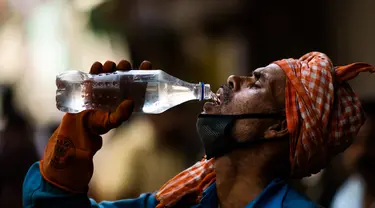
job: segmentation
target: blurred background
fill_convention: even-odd
[[[159,68],[188,82],[206,81],[215,90],[232,74],[246,74],[257,68],[279,59],[292,57],[297,58],[310,51],[316,50],[326,53],[337,66],[357,61],[375,64],[375,0],[352,1],[348,0],[317,0],[306,5],[296,0],[287,1],[267,0],[105,0],[0,0],[0,168],[0,207],[22,208],[21,191],[24,176],[32,163],[40,159],[49,137],[56,128],[63,114],[55,108],[55,77],[58,73],[73,69],[88,72],[92,63],[99,61],[128,59],[136,67],[144,60],[150,60],[155,68]],[[105,135],[103,148],[95,157],[95,171],[90,186],[90,196],[99,201],[135,197],[144,192],[154,191],[177,173],[193,164],[203,156],[203,150],[195,129],[196,118],[203,104],[196,102],[189,102],[158,115],[138,115],[133,117],[129,123]],[[296,187],[325,207],[362,207],[375,201],[375,160],[374,127],[375,75],[364,74],[350,83],[363,101],[369,118],[353,146],[335,159],[330,167],[316,175],[294,183]]]

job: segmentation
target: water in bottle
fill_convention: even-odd
[[[131,70],[129,71],[118,71],[111,73],[93,75],[78,71],[67,71],[57,76],[56,81],[57,88],[56,97],[56,102],[57,108],[61,111],[71,113],[77,113],[89,109],[99,109],[109,111],[114,111],[121,102],[126,99],[131,99],[134,103],[134,111],[151,114],[156,114],[161,113],[179,104],[192,100],[201,100],[216,99],[216,95],[211,92],[210,85],[202,83],[194,84],[183,81],[168,74],[161,70]]]

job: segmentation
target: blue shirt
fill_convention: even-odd
[[[154,193],[141,194],[138,198],[121,200],[111,202],[105,201],[98,203],[91,199],[85,194],[73,194],[57,187],[49,183],[42,178],[39,168],[39,162],[37,162],[31,166],[26,176],[23,187],[23,206],[26,208],[39,208],[43,207],[54,208],[72,208],[77,207],[106,208],[155,208],[158,203],[155,197]],[[249,203],[245,208],[316,208],[320,207],[305,196],[299,193],[283,180],[276,179],[269,184],[258,197]],[[204,192],[200,203],[190,207],[193,208],[209,208],[218,207],[218,200],[216,192],[216,184],[212,183]]]

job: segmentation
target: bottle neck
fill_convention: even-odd
[[[211,99],[211,92],[210,85],[202,82],[198,83],[200,84],[195,84],[194,88],[194,92],[196,99],[201,100],[199,101]]]

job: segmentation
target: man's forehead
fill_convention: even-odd
[[[270,64],[270,65],[263,67],[258,68],[253,71],[255,72],[259,72],[269,76],[280,76],[284,77],[285,75],[282,69],[276,64]]]
[[[260,67],[254,70],[255,71],[264,72],[268,72],[272,73],[273,72],[283,70],[276,64],[271,64],[269,65],[264,67]]]

